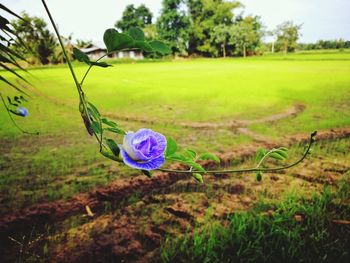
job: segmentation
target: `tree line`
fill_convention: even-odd
[[[320,41],[314,44],[298,44],[301,26],[289,21],[283,22],[271,31],[267,31],[259,16],[249,15],[244,16],[240,10],[245,7],[239,2],[226,0],[163,0],[160,15],[154,23],[153,14],[143,3],[139,6],[128,5],[123,12],[120,20],[116,21],[115,26],[119,31],[126,31],[132,27],[141,27],[149,40],[158,39],[167,43],[171,48],[173,55],[180,56],[192,56],[215,57],[259,55],[266,51],[266,46],[263,42],[263,36],[270,36],[274,38],[270,51],[281,51],[285,53],[292,52],[296,49],[343,48],[349,47],[349,41]],[[64,57],[58,46],[57,40],[49,30],[43,19],[36,17],[30,17],[27,13],[22,13],[23,20],[14,20],[12,24],[17,34],[27,43],[31,51],[29,61],[33,63],[39,62],[43,64],[64,62]],[[73,51],[72,36],[63,38],[68,51]],[[90,41],[77,40],[74,46],[83,47],[93,43]],[[22,46],[14,44],[11,48],[19,50]]]

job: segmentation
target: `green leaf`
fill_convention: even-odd
[[[130,36],[135,40],[143,41],[145,40],[145,36],[143,31],[140,28],[136,27],[131,27],[127,32],[129,36]]]
[[[174,154],[177,151],[178,147],[176,142],[173,138],[169,137],[167,139],[167,145],[165,155],[167,157]]]
[[[106,46],[108,52],[112,52],[124,49],[131,48],[132,48],[133,42],[134,42],[132,38],[128,35],[123,33],[119,33],[117,30],[113,29],[107,29],[104,34],[104,35],[103,39]]]
[[[94,132],[100,134],[101,132],[100,124],[97,122],[96,121],[92,121],[91,124],[91,126]]]
[[[99,120],[101,116],[101,115],[95,105],[90,102],[86,102],[88,103],[88,109],[92,115],[96,120]]]
[[[90,102],[88,102],[88,104],[94,112],[94,113],[100,117],[101,115],[98,110],[96,106]]]
[[[156,40],[149,42],[149,44],[152,48],[154,52],[157,52],[163,55],[167,55],[171,53],[171,49],[164,43],[160,41]]]
[[[203,178],[201,174],[197,173],[194,173],[192,174],[195,180],[201,183],[203,183]]]
[[[263,157],[264,157],[267,152],[267,150],[263,148],[259,148],[257,151],[256,156],[256,161],[259,162],[260,162]]]
[[[259,170],[256,174],[256,180],[260,182],[262,179],[262,172],[260,171]]]
[[[188,149],[186,149],[184,154],[188,159],[192,161],[196,158],[197,154],[194,150]]]
[[[146,52],[153,52],[153,48],[150,45],[150,44],[144,41],[135,41],[133,46],[135,47],[133,48],[137,48],[142,50]]]
[[[102,67],[104,67],[104,68],[112,66],[112,65],[105,62],[98,62],[90,61],[90,65]]]
[[[111,150],[115,156],[119,156],[120,150],[118,146],[115,142],[114,140],[108,138],[107,140],[106,138],[106,142],[108,146]]]
[[[85,62],[86,64],[90,65],[90,60],[88,56],[83,52],[77,48],[74,47],[73,49],[73,53],[76,59],[81,62]]]
[[[210,153],[204,153],[200,155],[198,159],[199,160],[212,160],[218,163],[220,163],[220,159],[215,155]]]
[[[111,127],[118,127],[117,123],[114,122],[109,120],[106,118],[101,118],[102,123],[103,123]]]
[[[271,152],[269,155],[269,157],[270,157],[277,160],[285,160],[285,157],[279,154],[278,152],[274,151],[275,152]]]
[[[74,47],[73,49],[73,53],[75,57],[78,61],[84,62],[89,65],[97,66],[102,67],[106,67],[113,66],[104,62],[98,62],[90,61],[89,57],[83,52],[80,50]]]
[[[186,162],[187,160],[187,158],[181,154],[177,153],[174,153],[170,155],[165,157],[168,160],[182,162]]]
[[[152,177],[152,173],[150,171],[146,170],[141,170],[141,172],[145,175],[150,178]]]
[[[288,159],[289,158],[288,154],[286,150],[282,150],[281,148],[284,148],[282,147],[278,149],[275,151],[275,152],[282,156],[284,159]]]
[[[126,133],[124,130],[118,127],[109,127],[105,129],[105,130],[115,133],[123,135],[127,134]]]

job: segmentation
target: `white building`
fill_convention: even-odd
[[[108,55],[108,58],[121,58],[119,59],[126,58],[134,59],[137,60],[145,58],[140,50],[131,50],[129,51],[121,51]],[[81,51],[88,55],[91,60],[96,60],[102,56],[106,54],[107,50],[105,48],[101,48],[97,46],[92,44],[85,48],[82,48]]]

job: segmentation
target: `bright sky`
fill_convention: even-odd
[[[334,39],[341,38],[350,40],[350,0],[241,0],[241,1],[245,6],[244,13],[257,15],[261,16],[262,20],[266,27],[270,30],[275,28],[275,26],[286,20],[292,20],[299,24],[303,23],[301,42],[312,42],[322,39]],[[137,6],[143,3],[151,10],[155,17],[158,17],[161,7],[161,0],[51,0],[46,0],[47,3],[59,27],[61,34],[66,36],[72,33],[74,39],[83,39],[87,40],[91,39],[96,43],[101,43],[104,30],[113,26],[115,21],[119,19],[126,5],[133,4]],[[42,6],[41,0],[1,0],[2,3],[14,11],[19,13],[24,10],[30,14],[42,17],[47,21],[47,16]]]

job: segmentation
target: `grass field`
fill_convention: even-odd
[[[203,59],[125,63],[114,63],[112,67],[106,69],[94,68],[86,80],[85,89],[88,99],[98,106],[101,112],[119,123],[127,130],[136,130],[143,127],[148,127],[175,138],[181,146],[201,151],[210,151],[223,156],[231,152],[238,153],[250,147],[256,148],[270,143],[283,145],[289,142],[287,138],[305,136],[314,130],[325,131],[338,128],[350,129],[350,53],[346,51],[337,53],[295,54],[286,56],[274,55],[250,58]],[[192,232],[196,225],[210,224],[235,210],[248,212],[263,197],[275,202],[296,188],[307,194],[312,192],[319,193],[323,182],[327,182],[329,176],[336,181],[348,180],[350,161],[349,137],[322,143],[306,164],[283,175],[268,174],[261,184],[256,182],[254,176],[249,174],[218,180],[209,177],[206,190],[198,190],[191,178],[177,182],[162,192],[154,188],[155,196],[143,194],[141,190],[127,193],[124,198],[97,197],[99,203],[103,203],[103,208],[96,206],[96,217],[90,220],[84,217],[84,205],[74,212],[68,212],[59,222],[45,227],[45,236],[34,249],[43,261],[53,255],[64,258],[67,262],[84,254],[84,249],[93,250],[90,240],[108,238],[108,233],[130,227],[130,242],[140,236],[142,245],[132,243],[124,246],[137,248],[129,253],[150,258],[152,253],[161,254],[164,261],[178,257],[173,250],[159,252],[160,243],[155,236],[169,235],[170,240],[177,233]],[[17,212],[21,214],[27,207],[47,202],[68,202],[79,193],[94,193],[103,186],[124,184],[140,173],[111,162],[101,157],[98,152],[98,145],[86,134],[78,110],[78,98],[71,76],[65,66],[32,69],[27,77],[34,87],[28,87],[32,92],[33,98],[28,105],[30,116],[24,119],[16,118],[21,127],[31,131],[40,131],[40,136],[23,135],[10,123],[4,109],[0,105],[0,213],[5,215]],[[129,255],[114,241],[108,241],[108,246],[114,247],[110,253],[127,259]],[[237,158],[229,161],[228,167],[254,165],[253,159]],[[191,238],[178,241],[193,245],[193,254],[187,254],[189,260],[204,260],[196,257],[196,245]],[[303,145],[291,145],[292,158],[296,159],[301,154]],[[233,193],[222,188],[241,184],[244,190]],[[82,77],[87,67],[75,63],[77,75]],[[1,83],[0,90],[16,95]],[[83,240],[84,248],[77,248],[74,244]],[[10,235],[20,238],[23,233],[18,231]],[[121,223],[113,230],[110,225],[116,221]],[[16,254],[16,246],[10,244],[10,251]],[[349,220],[348,207],[344,211],[345,219]],[[208,236],[198,234],[198,239],[207,240]],[[176,211],[183,211],[184,218],[180,218]],[[71,258],[65,258],[64,251],[68,251]],[[142,253],[138,250],[139,246],[146,247]],[[27,223],[27,232],[34,226]],[[153,238],[149,237],[149,231],[154,232]],[[340,172],[327,172],[331,168]],[[207,214],[216,215],[207,219]]]

